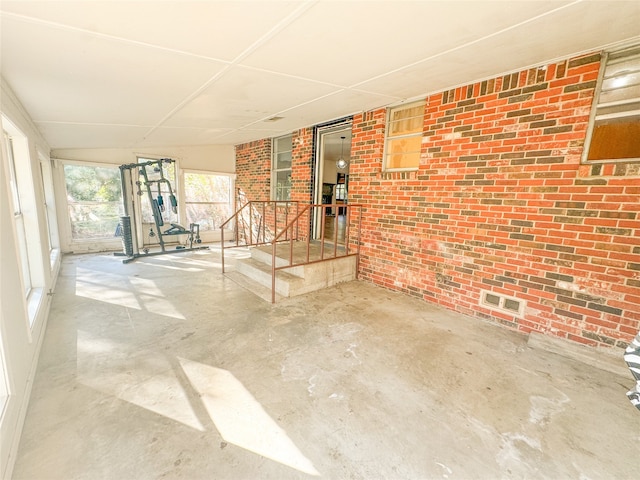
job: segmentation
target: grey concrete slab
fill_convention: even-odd
[[[221,274],[219,252],[214,249],[141,259],[126,266],[109,254],[65,256],[58,282],[13,478],[18,479],[444,479],[548,478],[561,479],[636,478],[640,468],[640,413],[630,405],[624,393],[633,383],[629,376],[598,368],[599,354],[594,351],[589,364],[529,345],[524,335],[358,281],[269,304]]]

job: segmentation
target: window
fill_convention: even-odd
[[[47,236],[49,251],[50,255],[59,247],[58,239],[58,233],[56,221],[56,216],[55,197],[53,185],[53,180],[51,162],[49,158],[41,156],[40,161],[40,171],[43,185],[44,195],[44,202],[46,222]]]
[[[274,139],[272,167],[272,198],[275,200],[290,200],[291,188],[292,164],[292,135],[287,136]]]
[[[419,102],[388,109],[387,130],[385,145],[385,159],[384,166],[386,170],[411,169],[417,169],[419,166],[421,150],[424,118],[424,102]]]
[[[601,71],[596,89],[589,128],[582,160],[588,162],[640,161],[640,45],[603,54]]]
[[[101,238],[113,238],[124,210],[122,202],[120,173],[118,167],[68,164],[64,164],[64,172],[67,195],[68,212],[71,225],[71,235],[73,240],[93,240]]]
[[[8,118],[2,115],[3,141],[3,156],[8,183],[9,202],[13,212],[13,226],[15,233],[15,253],[21,276],[18,280],[23,288],[28,312],[29,326],[33,326],[42,297],[45,279],[42,252],[42,245],[47,240],[40,237],[41,223],[45,221],[44,217],[39,218],[35,187],[38,183],[38,176],[34,174],[30,150],[30,142],[26,135]]]
[[[188,224],[195,223],[199,224],[200,232],[209,231],[218,229],[221,224],[233,214],[233,179],[230,175],[210,173],[185,172],[184,179],[186,216]],[[229,223],[229,228],[234,227]]]
[[[22,275],[22,280],[26,298],[32,290],[31,270],[27,245],[27,239],[24,215],[22,210],[21,199],[17,175],[13,138],[6,132],[4,132],[6,155],[8,161],[10,190],[15,223]]]

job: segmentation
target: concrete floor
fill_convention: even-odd
[[[633,383],[631,375],[616,374],[528,345],[526,336],[357,281],[270,305],[221,275],[218,251],[200,251],[140,259],[126,266],[109,254],[66,256],[59,277],[13,479],[289,479],[496,479],[500,478],[613,479],[637,478],[640,467],[640,414],[624,396]]]

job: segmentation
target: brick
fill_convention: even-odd
[[[558,315],[570,318],[577,320],[582,321],[584,317],[583,315],[566,310],[560,308],[556,308],[555,307],[554,312]]]
[[[594,340],[594,341],[608,345],[613,345],[615,344],[615,340],[606,336],[597,334],[595,332],[591,332],[584,330],[582,333],[583,336],[590,339]]]
[[[531,109],[523,109],[521,110],[511,111],[507,113],[506,118],[510,118],[528,115],[531,113]]]
[[[569,275],[559,274],[552,272],[545,272],[545,277],[549,279],[562,281],[567,282],[574,282],[575,280],[574,276]]]
[[[587,306],[589,309],[596,310],[603,312],[610,313],[616,315],[620,315],[622,314],[622,310],[617,308],[610,307],[605,305],[594,303],[589,303]]]
[[[570,60],[568,64],[568,68],[571,69],[584,65],[594,63],[599,63],[601,59],[601,55],[599,53],[590,54],[585,56]]]
[[[569,85],[564,88],[564,92],[567,93],[583,90],[590,89],[594,89],[596,85],[596,81],[594,80],[592,81],[577,84]]]

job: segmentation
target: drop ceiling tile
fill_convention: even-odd
[[[626,40],[638,39],[640,1],[530,1],[508,2],[476,1],[370,1],[354,2],[278,0],[250,1],[27,1],[0,0],[2,75],[30,115],[43,129],[50,145],[82,148],[182,142],[188,144],[242,142],[284,134],[296,129],[463,84]],[[280,122],[264,122],[265,117],[283,116]]]
[[[324,122],[341,118],[361,112],[367,111],[385,106],[403,100],[399,97],[389,96],[384,96],[363,92],[356,90],[343,90],[329,96],[319,98],[309,105],[304,105],[295,107],[286,111],[281,114],[284,118],[278,122],[278,126],[282,128],[289,127],[295,125],[307,127]]]
[[[564,1],[484,2],[383,2],[318,2],[295,22],[288,26],[243,61],[247,65],[303,77],[317,79],[345,86],[352,86],[375,76],[386,73],[470,42],[569,3]]]
[[[539,65],[580,52],[591,51],[601,46],[616,43],[635,34],[640,40],[640,2],[616,2],[613,9],[610,2],[582,2],[548,16],[539,18],[515,29],[509,30],[448,53],[444,58],[436,57],[414,65],[388,76],[384,76],[362,83],[359,88],[383,93],[409,96],[421,91],[424,95],[533,66]],[[579,17],[581,21],[570,29],[565,27]]]
[[[111,125],[89,125],[45,123],[35,123],[47,142],[52,149],[75,148],[130,148],[136,145],[143,137],[148,128],[144,127],[123,126]]]
[[[220,136],[215,141],[224,144],[236,145],[250,142],[258,139],[271,138],[290,134],[293,130],[265,129],[256,129],[247,128],[239,130],[232,130]]]
[[[153,45],[230,62],[262,37],[267,34],[281,21],[301,6],[300,1],[184,1],[79,1],[75,0],[61,1],[14,1],[2,0],[2,7],[4,11],[95,33]]]
[[[168,127],[160,127],[144,133],[144,138],[142,135],[136,144],[137,147],[151,147],[159,145],[170,146],[193,145],[211,145],[219,143],[219,139],[233,130],[220,128],[216,129],[211,128],[205,129],[200,128]]]
[[[13,19],[5,19],[2,24],[2,59],[3,75],[35,120],[116,124],[155,124],[193,92],[224,67],[222,63],[173,53],[168,51],[127,44],[74,31],[55,29]],[[18,43],[21,48],[8,48]]]
[[[166,122],[166,126],[191,126],[209,128],[239,128],[251,123],[279,114],[281,110],[304,104],[336,91],[336,87],[330,85],[298,79],[293,77],[278,75],[253,69],[235,67],[228,70],[206,89],[177,112]]]

